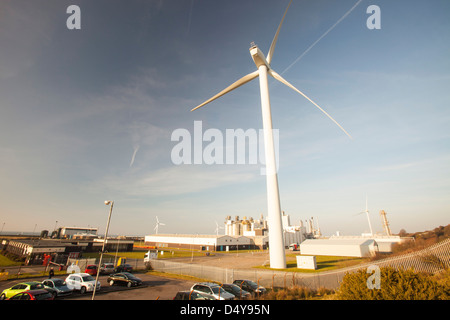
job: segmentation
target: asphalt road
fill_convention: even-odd
[[[138,274],[136,276],[143,280],[143,286],[128,288],[124,286],[110,286],[107,282],[107,275],[99,276],[99,280],[101,284],[101,289],[95,292],[95,300],[172,300],[178,291],[185,290],[189,290],[195,282],[169,278],[145,274]],[[37,278],[2,281],[0,283],[0,292],[19,282],[34,281],[42,281],[46,279],[46,277],[41,277]],[[56,298],[62,300],[92,300],[92,292],[89,292],[83,295],[75,291],[71,296]],[[65,278],[59,275],[54,278],[59,278],[63,279]]]

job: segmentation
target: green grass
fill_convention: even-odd
[[[17,262],[9,259],[6,257],[2,255],[0,255],[0,268],[8,266],[17,266],[21,265],[21,262]]]
[[[183,249],[168,248],[166,249],[158,249],[158,259],[180,258],[184,257],[201,256],[205,256],[205,252],[198,251],[196,250],[192,251],[187,249],[183,250]],[[147,251],[135,251],[131,252],[117,252],[117,259],[121,257],[125,257],[129,259],[144,259],[144,256]],[[83,258],[100,258],[100,253],[83,253]],[[104,256],[111,257],[115,257],[116,253],[110,252],[104,254]],[[215,253],[211,253],[212,256]],[[163,251],[163,254],[160,252]]]

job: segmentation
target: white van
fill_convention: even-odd
[[[156,249],[150,249],[146,254],[145,252],[144,259],[144,263],[150,262],[150,260],[157,259],[158,254],[158,250]]]

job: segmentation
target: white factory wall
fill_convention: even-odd
[[[412,239],[408,238],[402,238],[399,236],[374,235],[373,235],[369,235],[371,236],[334,236],[330,237],[331,240],[335,240],[358,239],[374,239],[378,246],[378,251],[382,253],[391,253],[393,245],[398,243],[402,243],[406,241],[410,241]]]
[[[155,243],[178,244],[186,245],[203,246],[217,246],[244,245],[248,245],[252,244],[252,240],[250,238],[242,236],[235,237],[223,235],[222,236],[208,235],[150,235],[145,237],[145,243]]]
[[[369,257],[375,254],[378,250],[377,243],[372,239],[345,239],[341,240],[321,239],[308,239],[300,244],[300,253],[303,255],[320,255],[337,256],[360,257]]]

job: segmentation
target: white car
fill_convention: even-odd
[[[215,283],[203,282],[202,283],[198,283],[194,284],[191,288],[191,292],[192,291],[202,294],[204,296],[217,300],[231,300],[236,299],[234,295],[226,291],[219,285]]]
[[[86,292],[90,292],[94,290],[94,285],[96,281],[92,276],[86,273],[73,273],[75,274],[70,274],[65,280],[66,283],[69,288],[73,290],[78,290],[83,294]],[[97,282],[96,290],[100,290],[101,287],[100,282]]]

